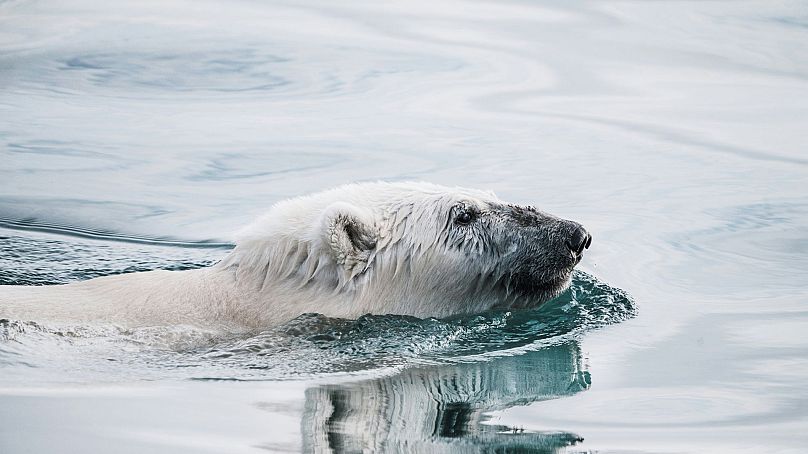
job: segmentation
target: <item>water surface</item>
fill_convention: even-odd
[[[328,320],[312,315],[252,338],[223,339],[190,329],[130,332],[92,327],[50,327],[6,320],[0,329],[0,452],[170,452],[356,451],[721,452],[801,452],[808,442],[807,351],[808,155],[808,16],[803,2],[520,2],[457,1],[386,4],[367,2],[115,2],[42,0],[0,2],[0,281],[5,284],[58,284],[112,273],[207,266],[226,254],[231,234],[278,200],[351,181],[416,179],[495,190],[502,199],[529,204],[585,224],[595,237],[570,292],[539,311],[489,314],[449,320],[367,317],[356,321]]]

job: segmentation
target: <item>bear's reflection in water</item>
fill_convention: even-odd
[[[582,440],[578,435],[564,432],[532,433],[517,428],[485,424],[487,412],[572,395],[587,389],[590,383],[589,374],[582,366],[580,349],[576,343],[570,342],[515,356],[497,358],[491,361],[410,368],[396,375],[354,383],[325,385],[310,388],[306,392],[302,428],[304,453],[401,452],[553,452]]]

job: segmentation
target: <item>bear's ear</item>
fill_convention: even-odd
[[[360,273],[365,270],[371,255],[377,244],[377,235],[370,215],[357,207],[345,202],[336,202],[328,207],[325,211],[323,218],[325,241],[337,263],[343,266],[350,271],[352,276]]]

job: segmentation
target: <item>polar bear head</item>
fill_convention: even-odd
[[[347,185],[316,194],[287,200],[274,205],[266,215],[240,233],[234,250],[219,266],[232,272],[244,293],[266,301],[269,308],[285,313],[319,312],[329,316],[354,317],[367,313],[442,317],[454,314],[477,312],[493,308],[519,308],[536,306],[555,296],[569,284],[572,270],[592,240],[582,225],[555,217],[531,207],[514,205],[502,201],[491,192],[421,183],[386,183],[378,182]]]

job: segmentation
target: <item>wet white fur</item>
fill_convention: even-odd
[[[236,331],[253,330],[280,324],[304,313],[316,312],[335,317],[355,318],[364,314],[403,314],[424,317],[476,312],[492,307],[497,297],[479,279],[496,268],[480,249],[447,248],[447,224],[451,209],[459,203],[474,204],[483,210],[488,202],[500,202],[493,193],[421,183],[376,183],[348,185],[275,204],[268,213],[236,235],[236,248],[213,267],[186,271],[157,271],[110,276],[64,285],[35,287],[25,286],[0,286],[0,317],[45,322],[107,322],[129,327],[183,324]],[[361,240],[374,247],[356,249],[344,228],[350,223]]]

